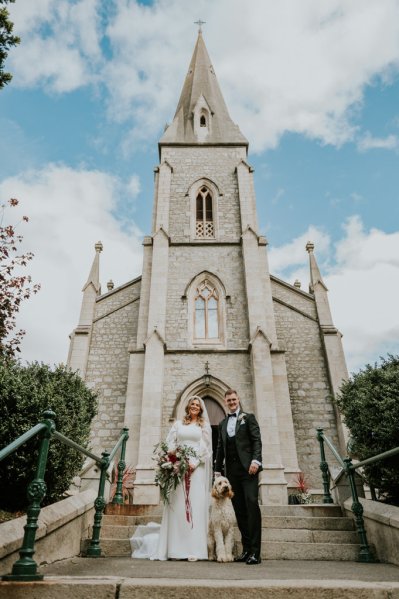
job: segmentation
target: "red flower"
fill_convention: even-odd
[[[175,454],[171,453],[168,454],[169,460],[170,462],[174,464],[177,460],[177,458]]]

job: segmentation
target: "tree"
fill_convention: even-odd
[[[55,423],[58,431],[84,447],[88,446],[91,422],[97,410],[96,394],[88,389],[79,375],[62,365],[51,368],[47,365],[36,362],[25,366],[13,360],[0,362],[0,448],[6,446],[40,421],[44,410],[51,409],[56,413]],[[13,454],[0,462],[0,508],[12,511],[23,509],[27,506],[27,486],[35,477],[39,442],[37,437],[23,445]],[[43,505],[49,504],[62,498],[64,493],[69,487],[72,479],[81,469],[84,459],[81,453],[53,439],[50,444],[45,479],[47,490]]]
[[[16,0],[0,0],[0,90],[11,81],[12,77],[10,73],[4,71],[4,64],[9,52],[10,48],[20,43],[20,37],[13,35],[13,24],[9,19],[9,13],[7,9],[4,5],[12,3]]]
[[[351,453],[360,460],[371,457],[399,446],[399,356],[388,355],[386,359],[381,357],[381,364],[368,365],[342,385],[337,403],[344,417],[351,434]],[[382,498],[391,503],[399,504],[399,455],[386,459],[364,468],[367,481],[378,490]]]
[[[3,225],[6,204],[0,205],[0,358],[9,358],[15,356],[16,352],[20,352],[20,344],[25,333],[22,329],[15,331],[16,325],[16,315],[19,311],[22,301],[28,299],[32,293],[36,293],[40,288],[40,284],[33,284],[29,275],[16,274],[21,269],[33,258],[33,253],[29,252],[18,255],[18,246],[23,240],[22,235],[16,235],[17,225]],[[9,199],[8,204],[12,209],[18,205],[18,199]],[[23,215],[22,222],[28,222],[28,217]]]

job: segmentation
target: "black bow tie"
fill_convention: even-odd
[[[237,417],[237,414],[235,413],[230,414],[229,412],[228,416],[229,418],[232,417]]]

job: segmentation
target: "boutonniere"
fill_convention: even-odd
[[[247,415],[247,414],[242,412],[239,416],[238,419],[238,421],[240,422],[240,426],[242,424],[245,424],[246,421],[245,418]]]

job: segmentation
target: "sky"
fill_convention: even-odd
[[[153,169],[158,163],[158,141],[166,124],[172,121],[197,35],[196,21],[202,18],[204,39],[230,114],[250,143],[249,162],[253,167],[261,233],[267,236],[271,273],[291,283],[298,279],[307,291],[310,277],[305,243],[311,239],[329,295],[334,322],[341,332],[350,373],[399,350],[399,0],[250,0],[163,0],[143,2],[128,0],[20,0],[9,7],[15,31],[22,43],[10,52],[5,68],[13,73],[13,80],[0,94],[0,202],[16,196],[21,205],[6,214],[11,222],[26,214],[30,220],[17,226],[24,239],[24,249],[35,254],[27,269],[42,290],[23,305],[17,323],[27,331],[22,347],[22,360],[51,363],[66,362],[71,331],[77,325],[83,288],[94,256],[94,243],[102,240],[101,277],[103,291],[111,278],[116,287],[141,274],[143,236],[150,233],[153,196]]]

